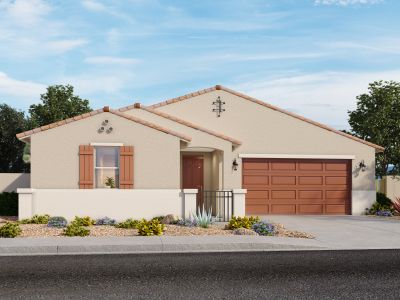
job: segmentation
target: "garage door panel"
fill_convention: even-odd
[[[269,164],[270,163],[266,162],[248,161],[243,167],[244,170],[269,170]]]
[[[294,190],[272,190],[271,193],[271,199],[284,199],[295,200],[296,198],[296,191]]]
[[[278,176],[272,175],[271,178],[271,185],[295,185],[296,183],[296,176]]]
[[[325,170],[328,171],[347,171],[348,169],[348,164],[345,162],[329,162],[325,164]]]
[[[292,204],[286,204],[282,205],[278,204],[272,204],[271,207],[271,213],[274,214],[295,214],[296,212],[296,205]]]
[[[323,171],[323,163],[321,162],[299,162],[298,165],[298,170],[301,171]]]
[[[246,215],[257,215],[268,214],[269,212],[269,205],[256,205],[250,204],[252,205],[246,205]]]
[[[267,176],[245,176],[243,182],[246,185],[268,185],[269,183],[269,177]]]
[[[312,205],[300,205],[299,204],[297,213],[302,214],[323,214],[323,205],[321,204],[314,204]]]
[[[288,171],[292,171],[296,170],[296,163],[294,162],[272,162],[270,163],[271,167],[271,171],[284,171],[282,170]]]
[[[347,183],[347,177],[341,176],[327,176],[325,179],[325,184],[328,185],[346,185]]]
[[[323,183],[323,176],[299,176],[299,177],[298,181],[299,185],[322,185]]]
[[[346,210],[344,205],[337,204],[335,205],[326,205],[326,213],[329,214],[345,214],[346,212]]]
[[[343,214],[350,213],[351,203],[351,161],[338,160],[336,161],[329,160],[291,159],[251,159],[251,165],[248,166],[248,159],[243,159],[243,187],[248,189],[248,193],[246,196],[246,210],[252,211],[253,213],[262,214],[270,213],[275,214]],[[259,167],[257,163],[261,164]]]
[[[298,198],[301,199],[322,199],[323,197],[323,191],[321,190],[300,190],[302,191],[298,191]]]
[[[248,191],[247,194],[248,198],[263,199],[269,199],[269,191],[267,190],[250,190],[252,191]]]

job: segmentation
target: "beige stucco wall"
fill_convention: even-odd
[[[134,184],[137,189],[155,188],[162,189],[175,189],[180,188],[179,172],[180,148],[180,139],[176,137],[120,117],[110,113],[104,113],[71,123],[66,125],[34,134],[31,138],[31,188],[54,189],[78,189],[79,171],[79,145],[93,143],[121,143],[134,146]],[[106,118],[114,129],[111,134],[101,133],[96,132]]]
[[[3,192],[14,192],[19,188],[29,188],[30,186],[30,174],[28,173],[0,173],[0,193]]]
[[[231,186],[225,184],[225,188],[241,188],[241,160],[237,156],[242,153],[279,154],[350,155],[354,155],[352,183],[353,191],[370,191],[375,190],[374,180],[375,158],[375,149],[363,144],[274,110],[265,107],[224,91],[218,90],[175,103],[157,108],[159,110],[222,133],[242,141],[242,145],[234,150],[232,159],[236,157],[240,165],[237,172],[225,172],[231,179],[225,178],[225,182],[230,182]],[[212,103],[219,95],[225,103],[225,110],[218,119],[213,111]],[[368,169],[364,172],[356,172],[356,166],[361,160],[365,161]]]

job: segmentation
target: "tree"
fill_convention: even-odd
[[[349,123],[351,127],[351,133],[363,139],[385,147],[385,151],[376,155],[376,176],[395,175],[400,174],[400,83],[393,81],[376,81],[369,84],[368,92],[357,96],[357,108],[353,111],[349,111]],[[394,165],[393,169],[389,172],[389,165]]]
[[[23,112],[17,110],[5,104],[0,104],[0,172],[25,172],[29,171],[29,165],[23,162],[23,157],[25,144],[16,138],[16,134],[26,130],[26,120]]]
[[[30,114],[30,127],[36,127],[45,125],[82,114],[91,111],[88,100],[82,99],[74,94],[74,88],[70,85],[54,85],[48,87],[46,93],[40,96],[42,103],[31,105],[29,110]]]

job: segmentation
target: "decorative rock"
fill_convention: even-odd
[[[237,228],[239,229],[234,229],[233,232],[235,235],[258,235],[257,233],[252,230],[244,228]]]
[[[169,214],[165,216],[161,221],[162,224],[173,224],[177,219],[174,215],[170,214]]]

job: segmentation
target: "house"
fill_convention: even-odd
[[[119,218],[135,214],[139,217],[170,213],[183,216],[200,205],[205,205],[218,214],[232,213],[236,215],[291,214],[362,214],[375,200],[375,153],[385,150],[379,146],[224,87],[219,85],[149,106],[144,106],[138,103],[115,110],[108,107],[18,134],[20,140],[31,144],[31,189],[20,189],[20,215],[28,215],[41,212],[71,216],[78,213],[92,215],[109,214],[114,217]]]

